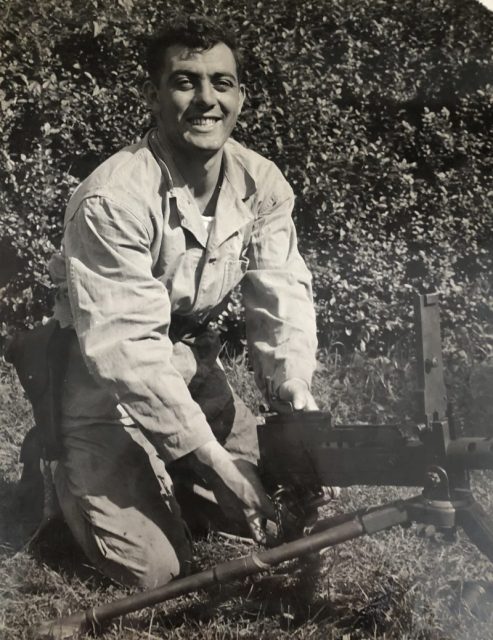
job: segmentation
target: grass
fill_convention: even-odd
[[[461,601],[461,592],[483,584],[488,595],[489,584],[493,582],[493,567],[460,531],[452,542],[439,534],[424,535],[416,525],[345,543],[305,562],[291,562],[268,574],[177,599],[115,621],[104,628],[100,638],[129,640],[184,639],[221,640],[275,638],[358,640],[377,638],[392,640],[490,640],[493,634],[493,613],[490,600],[469,610]],[[9,640],[27,638],[30,625],[126,595],[130,592],[100,577],[91,569],[63,530],[54,531],[42,548],[27,550],[21,546],[28,532],[17,507],[15,490],[20,471],[18,460],[20,443],[33,418],[11,369],[1,364],[0,381],[0,639]],[[335,354],[326,354],[317,372],[314,389],[321,406],[331,410],[336,422],[383,420],[409,421],[412,416],[412,367],[388,358],[372,359],[359,355],[343,361]],[[412,495],[417,491],[390,487],[372,488],[358,486],[343,490],[342,499],[326,510],[326,514],[343,512]],[[210,534],[207,538],[196,541],[194,549],[197,566],[202,569],[217,562],[249,553],[251,546]],[[252,407],[259,402],[245,359],[238,358],[226,366],[235,387]],[[485,472],[474,475],[475,491],[485,507],[493,513],[491,475]]]

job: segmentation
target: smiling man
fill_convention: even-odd
[[[102,164],[78,187],[67,207],[62,251],[52,259],[51,272],[59,287],[54,314],[62,327],[73,328],[62,398],[62,453],[55,476],[58,497],[65,519],[90,560],[106,574],[123,583],[152,587],[190,570],[191,546],[179,503],[180,487],[194,484],[211,489],[227,520],[246,525],[257,540],[264,540],[263,522],[275,515],[256,473],[256,420],[232,390],[218,360],[219,342],[209,325],[225,308],[232,288],[241,283],[245,306],[249,354],[259,387],[266,395],[274,394],[301,410],[317,408],[310,391],[316,343],[310,276],[298,252],[292,218],[293,192],[275,165],[230,138],[245,99],[239,54],[233,36],[209,19],[190,17],[169,26],[149,44],[145,97],[157,123],[140,142],[121,150]]]

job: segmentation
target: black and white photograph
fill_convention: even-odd
[[[492,640],[493,626],[493,0],[37,0],[0,0],[0,639],[13,640]]]

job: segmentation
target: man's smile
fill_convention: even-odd
[[[187,119],[187,122],[193,127],[197,129],[208,130],[213,128],[217,123],[221,122],[221,118],[217,117],[196,116]]]

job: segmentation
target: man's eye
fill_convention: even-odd
[[[226,91],[231,88],[232,88],[233,85],[231,81],[227,80],[218,80],[214,82],[214,84],[215,88],[220,91]]]
[[[193,84],[190,79],[186,78],[180,78],[182,79],[178,79],[175,81],[175,85],[178,89],[183,90],[188,90],[193,89]]]

